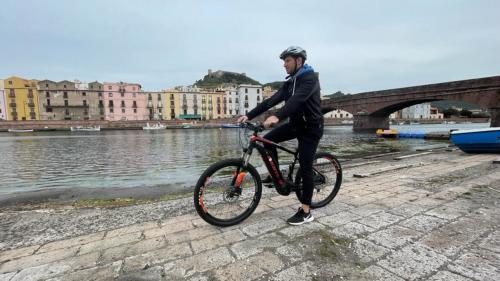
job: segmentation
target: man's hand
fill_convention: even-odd
[[[242,115],[244,116],[240,116],[237,120],[238,125],[239,124],[244,122],[248,120],[248,117],[246,115]]]
[[[265,128],[269,128],[273,126],[272,125],[276,124],[280,121],[279,120],[276,116],[273,115],[273,116],[268,117],[264,122],[263,124]]]

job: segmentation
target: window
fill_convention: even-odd
[[[112,86],[108,86],[108,90],[112,90]]]
[[[174,94],[170,94],[170,99],[173,100],[174,100]]]
[[[257,89],[257,94],[261,93],[260,92],[260,89]]]
[[[113,95],[110,91],[108,94],[109,97],[113,97]]]
[[[47,106],[50,106],[50,99],[47,99],[46,102],[47,102]]]
[[[148,100],[152,100],[152,98],[151,94],[148,94]]]
[[[86,96],[86,92],[82,92],[82,96]]]
[[[68,100],[64,100],[64,102],[65,106],[69,106]]]
[[[122,100],[121,103],[121,107],[125,107],[125,101]]]
[[[135,98],[136,97],[136,93],[133,93],[133,97]]]
[[[122,108],[121,112],[122,110],[122,113],[125,113],[125,108]]]
[[[52,109],[53,108],[47,107],[46,110],[46,112],[53,112]]]
[[[133,110],[134,113],[137,113],[137,109],[135,107]]]
[[[69,109],[65,109],[65,115],[69,115],[70,114]]]
[[[133,108],[137,108],[137,104],[136,101],[133,101]]]
[[[113,100],[110,100],[108,104],[110,108],[114,107]]]
[[[87,101],[85,100],[83,100],[83,106],[87,106]]]
[[[46,97],[49,98],[50,98],[50,92],[47,91],[46,93]]]
[[[99,92],[98,95],[98,97],[102,98],[102,92]]]
[[[248,88],[245,88],[245,93],[248,93]]]
[[[46,88],[48,88],[50,86],[47,84],[45,84]]]
[[[161,94],[158,94],[158,101],[159,101],[163,100],[161,98]],[[196,95],[195,98],[196,100]]]
[[[68,98],[68,93],[67,92],[63,92],[63,98],[66,99]]]
[[[13,85],[13,83],[10,79],[8,82],[9,85]]]
[[[124,97],[124,92],[121,92],[121,97]]]
[[[114,109],[111,107],[110,106],[109,111],[110,113],[114,113]]]
[[[65,90],[67,88],[66,84],[64,84],[63,87]]]
[[[101,100],[99,100],[99,107],[104,107],[103,101]]]

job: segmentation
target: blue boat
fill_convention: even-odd
[[[221,124],[221,128],[240,128],[240,125],[236,124]]]
[[[451,141],[463,151],[469,153],[500,153],[500,127],[493,127],[491,128],[478,129],[466,130],[462,130],[452,131],[450,135]]]

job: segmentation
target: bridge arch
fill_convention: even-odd
[[[354,113],[354,130],[373,130],[379,128],[389,128],[389,115],[393,112],[417,104],[428,102],[443,100],[448,100],[461,101],[478,105],[484,108],[488,108],[491,115],[491,126],[496,127],[500,126],[500,76],[449,82],[380,91],[362,93],[329,100],[322,100],[323,112],[327,112],[337,108],[345,110]]]

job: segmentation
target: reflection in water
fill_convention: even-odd
[[[0,133],[0,167],[2,174],[0,181],[0,194],[18,191],[75,187],[87,188],[134,187],[160,187],[170,185],[182,187],[193,184],[204,169],[217,160],[241,156],[241,150],[238,130],[232,129],[188,129],[158,131],[136,131],[66,132],[38,132],[26,134]],[[342,158],[352,158],[386,152],[411,150],[430,142],[419,139],[389,140],[376,138],[374,134],[360,133],[353,133],[351,127],[326,127],[323,139],[320,144],[320,150],[331,152]],[[452,128],[468,128],[487,127],[489,124],[471,124],[439,125],[395,126],[399,130],[446,131]],[[262,166],[262,162],[255,151],[251,161],[255,166]],[[292,158],[287,153],[280,153],[280,159],[286,160]],[[295,147],[296,141],[289,141],[284,146]]]

